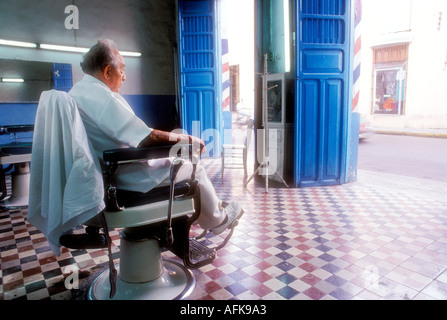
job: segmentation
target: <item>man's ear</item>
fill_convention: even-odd
[[[107,65],[104,69],[103,71],[103,75],[106,80],[109,80],[110,78],[111,65]]]

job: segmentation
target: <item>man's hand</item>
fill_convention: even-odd
[[[144,139],[140,143],[138,147],[148,147],[162,145],[170,144],[174,144],[180,142],[187,144],[192,144],[194,150],[192,151],[202,155],[206,150],[204,141],[200,139],[190,135],[171,132],[161,131],[154,128],[151,133]]]
[[[206,150],[204,141],[200,139],[190,135],[184,134],[180,134],[178,138],[177,139],[178,142],[182,142],[192,144],[193,148],[193,152],[200,154],[202,154],[207,151]]]

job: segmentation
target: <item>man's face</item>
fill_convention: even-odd
[[[119,53],[118,55],[120,61],[119,65],[120,66],[116,68],[112,66],[110,66],[109,75],[109,77],[107,85],[112,91],[118,93],[123,83],[126,79],[125,73],[124,70],[125,66],[124,61],[121,55]]]

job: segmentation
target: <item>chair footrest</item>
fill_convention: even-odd
[[[105,234],[97,234],[93,235],[85,234],[70,234],[68,235],[62,235],[60,238],[60,243],[61,245],[71,249],[96,249],[107,248],[107,242]]]
[[[215,259],[216,255],[216,250],[209,248],[203,244],[193,238],[190,238],[189,245],[189,258],[190,262],[194,265],[199,266],[207,264],[211,262]]]

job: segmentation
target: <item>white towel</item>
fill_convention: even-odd
[[[28,221],[45,235],[54,253],[60,256],[60,247],[59,238],[65,232],[87,221],[104,209],[104,197],[103,180],[99,161],[92,151],[82,120],[77,109],[75,101],[65,92],[50,90],[42,93],[37,110],[32,149],[29,199],[28,212]]]

